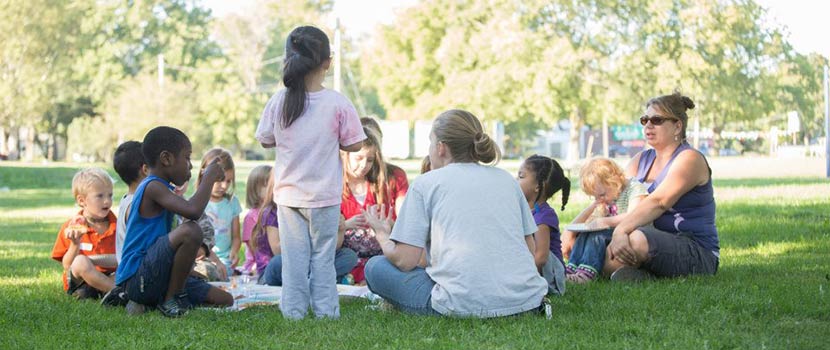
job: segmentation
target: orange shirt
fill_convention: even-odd
[[[109,227],[104,233],[100,234],[95,231],[92,227],[88,226],[88,232],[81,237],[80,248],[78,254],[90,256],[115,254],[116,230],[116,217],[111,210],[106,217],[109,221]],[[56,241],[52,251],[52,258],[60,263],[68,250],[71,242],[65,235],[65,230],[73,219],[68,219],[61,227],[58,233]],[[110,273],[115,272],[115,268],[104,268],[96,265],[96,269],[104,273]],[[63,277],[64,290],[68,290],[67,272],[64,270]],[[77,215],[82,215],[82,209]]]

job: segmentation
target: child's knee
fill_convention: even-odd
[[[200,244],[203,238],[202,231],[200,227],[196,222],[190,221],[191,222],[184,223],[177,228],[178,229],[186,242],[193,244]]]
[[[90,271],[95,269],[94,265],[89,257],[82,255],[77,255],[73,260],[70,266],[70,270],[74,276],[81,276]]]
[[[644,234],[640,230],[636,230],[629,235],[629,241],[631,246],[636,253],[638,262],[641,263],[645,262],[648,258],[648,252],[649,248],[648,241]]]

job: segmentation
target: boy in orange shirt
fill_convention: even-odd
[[[110,209],[112,205],[113,183],[111,177],[101,168],[89,168],[78,171],[73,178],[72,189],[76,202],[82,209],[78,214],[63,224],[58,234],[52,253],[52,258],[62,263],[64,269],[63,276],[63,287],[67,293],[80,299],[97,298],[113,289],[114,285],[114,275],[117,265],[115,257],[116,225],[116,218]]]

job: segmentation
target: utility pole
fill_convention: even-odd
[[[162,120],[164,119],[165,115],[165,105],[164,80],[165,61],[164,60],[163,54],[158,54],[158,85],[159,89],[158,106],[158,113]]]
[[[609,158],[609,134],[608,125],[607,114],[603,113],[602,126],[602,147],[603,156],[607,158],[608,156]]]
[[[337,17],[336,22],[334,36],[334,76],[333,80],[334,90],[340,92],[341,90],[341,38],[340,21]]]

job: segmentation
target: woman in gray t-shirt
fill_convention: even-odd
[[[538,273],[533,259],[535,223],[517,181],[504,170],[481,164],[498,162],[500,155],[497,146],[482,130],[479,120],[468,111],[450,110],[439,115],[434,122],[430,136],[429,156],[433,170],[417,178],[410,188],[393,228],[391,218],[371,207],[366,217],[376,234],[384,254],[370,259],[365,270],[369,288],[403,311],[421,314],[438,314],[467,317],[493,317],[517,314],[538,308],[547,290],[546,282]]]

